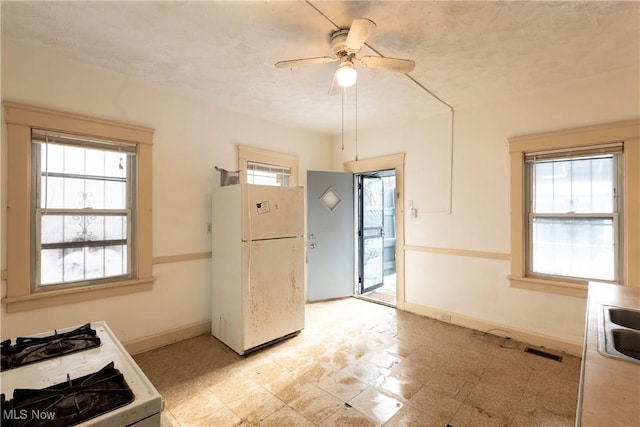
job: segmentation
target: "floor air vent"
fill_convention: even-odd
[[[553,354],[540,350],[528,347],[525,347],[524,351],[531,354],[547,358],[555,361],[562,362],[562,356],[557,355]]]

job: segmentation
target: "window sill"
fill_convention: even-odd
[[[53,306],[94,300],[109,297],[151,290],[156,277],[146,278],[119,282],[65,289],[55,290],[29,294],[23,296],[7,297],[2,299],[2,303],[6,305],[6,313],[31,310],[41,308]]]
[[[586,298],[588,290],[588,281],[584,281],[584,283],[572,283],[535,278],[513,276],[513,275],[507,276],[511,283],[511,287],[516,288],[556,294],[577,297]]]

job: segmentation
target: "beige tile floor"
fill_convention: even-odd
[[[579,380],[580,358],[565,355],[561,363],[524,352],[524,344],[396,310],[390,307],[352,298],[329,302],[308,304],[306,308],[306,328],[297,336],[244,357],[239,356],[211,336],[201,336],[138,355],[135,359],[164,397],[165,405],[165,424],[176,426],[382,426],[573,426]]]

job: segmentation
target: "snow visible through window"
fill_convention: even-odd
[[[35,267],[36,287],[91,281],[113,277],[130,275],[131,240],[130,226],[133,202],[134,153],[119,151],[112,146],[102,150],[98,144],[87,146],[80,144],[53,142],[48,138],[33,137],[36,182],[35,191],[36,208],[34,212],[34,222],[36,226]]]

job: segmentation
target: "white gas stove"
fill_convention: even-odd
[[[106,367],[108,372],[121,373],[126,385],[131,390],[124,390],[131,401],[120,404],[115,408],[85,420],[80,423],[64,424],[59,425],[88,425],[105,427],[110,426],[159,426],[163,403],[161,396],[106,324],[105,322],[99,321],[89,323],[100,342],[98,346],[78,350],[72,353],[53,357],[5,370],[5,352],[3,347],[3,370],[0,374],[0,390],[4,395],[7,404],[3,404],[2,417],[2,425],[22,425],[27,418],[51,420],[56,418],[60,420],[76,407],[92,404],[98,395],[103,396],[106,392],[90,390],[86,392],[70,393],[75,396],[68,398],[61,398],[61,409],[50,407],[33,410],[27,407],[9,405],[11,399],[17,400],[14,391],[18,389],[40,390],[57,385],[67,389],[73,383],[84,385],[94,379],[73,381],[94,374]],[[34,335],[30,337],[38,338],[54,336],[76,330],[78,326]],[[67,344],[57,342],[56,345],[63,346]],[[43,350],[44,354],[50,350]]]

